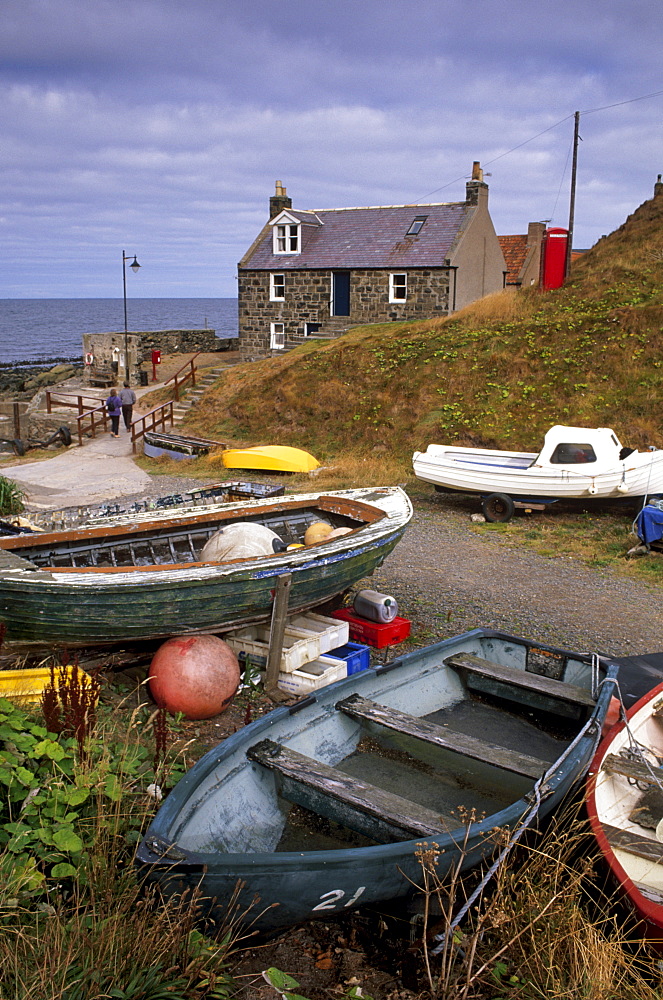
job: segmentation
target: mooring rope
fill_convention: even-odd
[[[535,801],[520,825],[509,838],[507,843],[473,892],[445,931],[434,936],[433,940],[438,943],[429,954],[436,956],[443,950],[448,939],[467,914],[469,910],[483,892],[492,878],[538,813],[544,796],[544,786],[550,775],[556,772],[566,758],[597,722],[591,717],[559,757],[536,782],[532,791]],[[593,749],[594,751],[601,735],[598,726]],[[605,678],[599,687],[606,682],[616,682],[616,678]]]

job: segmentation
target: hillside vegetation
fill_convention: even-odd
[[[554,292],[503,293],[483,299],[447,320],[365,326],[354,329],[336,341],[312,341],[282,356],[229,369],[206,394],[184,425],[184,430],[236,443],[295,445],[311,451],[322,461],[386,452],[409,470],[412,450],[423,449],[431,442],[471,444],[477,446],[537,450],[547,429],[555,423],[612,427],[629,446],[663,445],[660,404],[663,379],[663,196],[645,202],[618,230],[602,240],[575,265],[568,285]]]

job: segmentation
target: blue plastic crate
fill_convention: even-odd
[[[347,672],[348,676],[366,669],[370,666],[370,647],[353,642],[349,642],[344,645],[327,652],[325,655],[329,657],[345,660],[347,664]]]

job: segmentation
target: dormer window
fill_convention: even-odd
[[[407,236],[411,236],[418,235],[427,219],[426,215],[416,216],[406,234]]]
[[[296,254],[300,252],[300,225],[291,223],[282,223],[274,226],[273,235],[273,252],[276,254]]]

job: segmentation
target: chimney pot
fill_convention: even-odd
[[[292,208],[292,200],[288,198],[286,189],[280,180],[276,180],[275,185],[275,193],[270,199],[269,211],[270,213],[269,217],[270,219],[279,214],[282,210]]]

